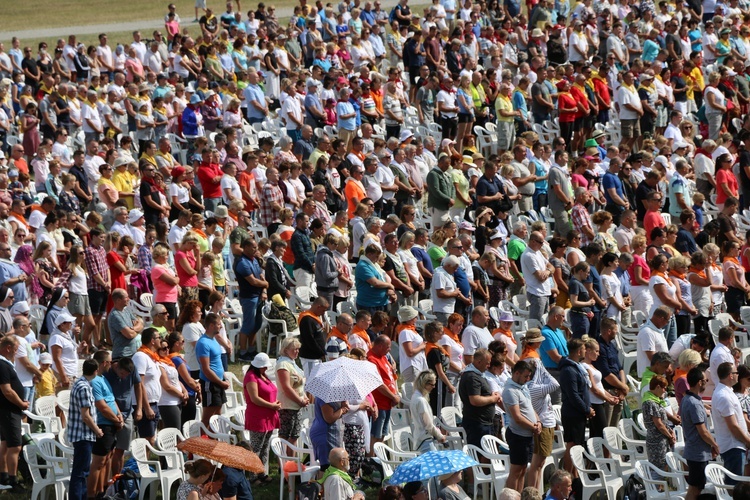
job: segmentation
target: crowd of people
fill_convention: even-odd
[[[302,0],[287,22],[262,3],[244,15],[237,0],[222,12],[197,0],[195,26],[181,20],[173,4],[152,39],[110,40],[105,32],[88,48],[73,35],[36,50],[15,38],[0,54],[0,334],[0,482],[22,492],[17,473],[23,410],[33,411],[35,399],[70,390],[65,439],[75,448],[69,492],[74,500],[102,496],[135,436],[154,442],[158,432],[199,418],[207,429],[227,402],[229,359],[250,364],[243,381],[247,446],[267,464],[274,436],[296,446],[302,429],[321,466],[325,499],[358,498],[362,465],[390,432],[392,408],[410,411],[413,451],[441,450],[448,438],[434,418],[455,407],[468,444],[481,448],[484,436],[501,438],[511,462],[505,497],[541,498],[543,464],[552,453],[555,430],[562,427],[567,452],[545,498],[566,500],[577,473],[570,450],[616,425],[639,393],[649,462],[664,472],[681,424],[690,500],[705,488],[705,464],[720,454],[728,471],[744,475],[750,443],[750,373],[742,347],[747,343],[750,249],[750,6],[747,1],[709,2],[552,0],[435,0],[418,13],[404,0],[387,9],[378,1],[309,4]],[[318,364],[344,356],[374,363],[384,384],[361,401],[324,402],[304,391]],[[201,461],[189,464],[177,498],[251,498],[250,490],[273,480],[265,474],[217,473]],[[440,477],[440,499],[467,498],[459,472]],[[424,498],[426,487],[412,484],[382,489],[381,498]],[[284,338],[269,319],[282,320],[293,335]],[[238,317],[237,337],[228,333],[229,312]],[[636,360],[624,366],[633,342]]]

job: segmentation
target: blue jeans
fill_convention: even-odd
[[[572,336],[575,338],[580,338],[584,335],[588,335],[590,326],[590,321],[586,315],[571,311],[570,314],[570,324]]]
[[[746,453],[746,451],[739,448],[735,448],[720,454],[724,462],[724,467],[729,471],[737,475],[743,475]],[[726,477],[726,483],[733,486],[736,482]]]
[[[251,298],[239,298],[243,313],[243,320],[240,333],[247,335],[250,335],[256,331],[256,326],[257,308],[259,300],[259,297],[255,297]]]
[[[69,500],[87,500],[87,486],[86,481],[90,471],[90,467],[94,442],[92,441],[80,441],[73,443],[74,453],[69,486]]]
[[[671,348],[674,343],[677,339],[677,325],[676,320],[673,314],[670,321],[667,325],[664,330],[664,334],[669,348]],[[738,475],[742,475],[742,468],[740,474]]]
[[[204,205],[206,210],[208,211],[215,212],[217,208],[222,200],[222,198],[204,198]]]
[[[36,387],[33,386],[29,387],[24,387],[24,395],[23,400],[29,403],[29,409],[34,408],[35,394],[35,388]]]

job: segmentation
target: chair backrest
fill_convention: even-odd
[[[56,403],[58,407],[66,413],[69,409],[71,390],[63,390],[57,393],[56,399]]]
[[[177,444],[181,441],[186,440],[183,434],[179,429],[171,428],[164,428],[157,433],[155,442],[158,449],[165,451],[172,451],[176,449]]]
[[[495,436],[491,435],[484,435],[481,440],[481,449],[486,452],[492,454],[497,455],[506,454],[504,450],[508,449],[508,445],[504,442]]]
[[[41,470],[44,466],[40,463],[39,448],[33,444],[28,444],[23,447],[23,455],[29,469],[33,483],[37,484],[50,483],[50,479],[51,473],[47,472],[46,478],[43,478],[41,474]]]
[[[410,452],[414,450],[414,446],[412,436],[412,430],[408,427],[393,430],[392,435],[392,442],[394,447],[397,451],[404,452]]]
[[[130,450],[137,463],[139,471],[142,477],[154,477],[157,475],[146,462],[149,460],[148,451],[148,441],[143,438],[138,438],[131,441],[131,445]]]
[[[730,487],[726,483],[726,478],[729,473],[725,468],[717,464],[709,463],[705,469],[706,478],[708,483],[714,486],[717,500],[729,500],[733,497],[729,492]]]
[[[222,415],[213,415],[210,419],[210,427],[212,431],[223,434],[232,434],[233,431],[230,420],[226,417]]]
[[[451,427],[457,427],[458,420],[461,416],[461,412],[455,407],[451,406],[448,406],[441,409],[440,417],[443,421],[447,425]]]
[[[196,437],[201,437],[201,430],[205,429],[201,421],[197,420],[191,420],[186,422],[183,426],[182,433],[185,438]]]
[[[606,487],[599,479],[599,481],[592,479],[590,474],[582,471],[590,470],[586,466],[585,459],[585,450],[581,445],[576,445],[571,448],[570,452],[571,460],[574,466],[579,473],[578,475],[584,486],[597,486]]]

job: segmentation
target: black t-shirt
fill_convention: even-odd
[[[23,399],[24,392],[24,388],[13,366],[8,362],[4,360],[0,360],[0,385],[10,384],[12,390],[18,395],[19,399]],[[0,412],[7,411],[20,414],[22,412],[21,408],[9,401],[4,394],[0,390]]]
[[[158,220],[159,216],[161,215],[161,211],[156,209],[149,205],[146,201],[149,196],[158,206],[162,203],[159,195],[159,191],[147,182],[142,182],[139,189],[140,197],[146,221],[152,223]]]
[[[463,419],[477,421],[482,425],[492,425],[496,405],[492,404],[481,407],[477,407],[470,404],[469,397],[472,395],[489,396],[493,394],[489,383],[482,375],[477,372],[469,369],[462,374],[458,390],[460,398],[463,403]]]
[[[649,193],[656,189],[650,187],[644,180],[640,182],[636,190],[635,196],[637,204],[637,217],[638,221],[643,222],[645,216],[646,210],[644,203]]]
[[[200,18],[199,25],[204,26],[206,30],[212,33],[216,32],[218,28],[218,22],[216,16],[212,16],[209,20],[205,15]]]
[[[673,49],[677,57],[680,58],[682,55],[682,48],[681,41],[678,35],[672,33],[666,34],[665,40],[667,47],[671,42],[673,45]]]
[[[26,79],[31,81],[31,83],[36,84],[39,78],[39,69],[37,65],[35,60],[31,58],[24,58],[21,65],[23,70],[28,70],[30,74],[35,76],[31,77],[26,74]]]
[[[674,89],[682,88],[686,88],[686,82],[684,78],[680,75],[676,75],[671,78],[672,85]],[[674,91],[674,97],[676,102],[687,102],[687,90],[680,92]]]
[[[735,221],[730,217],[724,214],[725,213],[720,213],[717,218],[720,228],[719,233],[716,238],[716,242],[719,248],[723,248],[723,245],[728,239],[724,233],[730,232],[734,232],[736,234],[737,230],[737,226]]]
[[[439,349],[433,348],[426,357],[428,368],[437,373],[436,366],[441,365],[445,374],[447,373],[450,366],[450,359]],[[447,406],[449,392],[440,379],[438,377],[437,384],[432,390],[429,395],[429,401],[433,414],[438,414],[438,395],[439,391],[442,391],[442,397],[441,408]]]

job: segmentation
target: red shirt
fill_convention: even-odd
[[[385,385],[392,393],[398,394],[396,377],[390,364],[385,356],[375,356],[372,350],[367,353],[367,360],[376,365]],[[372,393],[379,410],[390,410],[393,405],[393,401],[380,392],[378,388]]]
[[[738,182],[736,177],[731,170],[723,169],[717,169],[715,178],[717,187],[716,191],[717,195],[716,203],[721,204],[725,203],[728,197],[723,188],[721,184],[726,183],[730,191],[734,193],[738,193]]]
[[[600,78],[594,78],[592,79],[594,86],[594,91],[607,105],[611,105],[611,98],[608,86],[606,81]]]
[[[588,115],[589,109],[589,102],[585,92],[579,88],[574,85],[570,88],[570,93],[576,102],[576,106],[580,102],[583,106],[585,111],[577,111],[575,115],[576,119],[584,117]]]
[[[203,163],[198,167],[197,176],[200,182],[202,189],[204,198],[222,198],[222,192],[220,183],[223,172],[218,164]]]
[[[561,109],[568,108],[577,108],[577,103],[574,97],[569,93],[560,93],[558,96],[559,121],[566,123],[574,122],[577,116],[577,112],[565,112]]]
[[[647,243],[650,245],[651,243],[651,231],[656,227],[666,227],[666,224],[660,212],[648,210],[644,217],[644,228],[646,232]]]

